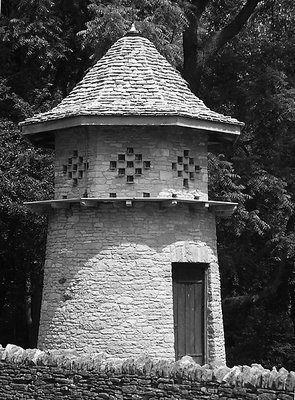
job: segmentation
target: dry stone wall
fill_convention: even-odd
[[[85,196],[86,190],[89,197],[171,197],[173,193],[179,196],[204,200],[208,200],[207,145],[207,133],[178,127],[156,127],[152,126],[142,127],[101,127],[81,127],[66,131],[57,132],[55,136],[55,147],[56,151],[55,164],[55,196],[58,200],[64,197],[71,198]]]
[[[25,350],[17,346],[9,345],[4,349],[0,347],[0,399],[7,400],[16,400],[20,399],[33,400],[68,399],[151,400],[226,400],[230,399],[245,400],[293,400],[295,388],[295,373],[282,368],[278,372],[274,367],[271,371],[257,364],[251,366],[238,366],[230,368],[224,366],[218,367],[201,366],[193,362],[190,357],[185,357],[176,362],[144,356],[134,359],[106,359],[104,354],[97,354],[82,356],[71,350],[48,351],[44,352],[36,349]]]

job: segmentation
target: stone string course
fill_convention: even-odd
[[[37,349],[29,349],[25,350],[15,345],[7,345],[5,349],[0,346],[0,399],[87,399],[130,399],[159,400],[182,399],[221,400],[233,399],[246,400],[256,399],[263,400],[293,400],[295,388],[295,373],[282,368],[278,372],[275,367],[271,370],[265,369],[258,363],[251,366],[237,366],[230,368],[223,366],[201,366],[197,364],[189,357],[184,357],[176,362],[165,359],[150,358],[143,355],[136,359],[106,359],[104,353],[80,356],[73,350],[41,351]]]

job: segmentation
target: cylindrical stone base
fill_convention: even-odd
[[[161,208],[158,203],[136,203],[130,208],[126,208],[123,202],[112,204],[102,204],[97,208],[85,208],[77,205],[68,210],[53,210],[50,216],[49,224],[42,304],[38,346],[43,349],[74,348],[82,352],[104,352],[113,357],[135,357],[143,353],[155,357],[175,359],[174,338],[172,274],[172,263],[207,263],[205,324],[206,330],[205,334],[206,362],[218,362],[225,363],[225,356],[220,291],[219,273],[216,252],[215,217],[205,209],[193,210],[186,204],[179,204],[175,207]]]

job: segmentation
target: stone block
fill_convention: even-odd
[[[213,373],[213,380],[214,378],[217,382],[221,382],[220,383],[224,381],[224,377],[230,372],[230,368],[226,366],[222,366],[214,370]]]

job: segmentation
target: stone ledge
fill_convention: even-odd
[[[131,358],[125,359],[107,358],[105,353],[87,354],[83,356],[79,355],[75,350],[54,350],[42,351],[38,349],[24,349],[16,345],[8,344],[4,349],[0,344],[0,355],[2,363],[58,367],[70,370],[79,371],[93,371],[107,374],[147,376],[158,378],[169,378],[179,380],[186,380],[201,383],[211,383],[222,384],[229,387],[277,390],[291,392],[295,392],[295,372],[290,372],[283,368],[278,371],[274,366],[272,370],[263,368],[260,364],[253,364],[251,366],[235,366],[231,368],[224,366],[213,366],[205,365],[201,366],[193,361],[192,357],[186,356],[176,362],[170,359],[165,359],[151,358],[145,354],[135,359]]]
[[[29,202],[23,202],[27,207],[33,211],[39,213],[47,213],[51,208],[56,209],[68,209],[73,205],[79,205],[85,208],[95,208],[99,206],[99,204],[125,204],[125,208],[131,208],[135,203],[148,204],[158,204],[163,208],[167,208],[174,207],[180,204],[187,204],[191,207],[198,209],[208,210],[213,212],[218,216],[222,217],[222,216],[226,217],[231,216],[238,206],[238,203],[209,200],[202,200],[191,198],[190,199],[188,194],[188,198],[182,197],[175,198],[169,197],[157,197],[153,198],[131,197],[101,198],[79,198],[59,199],[45,200]]]

